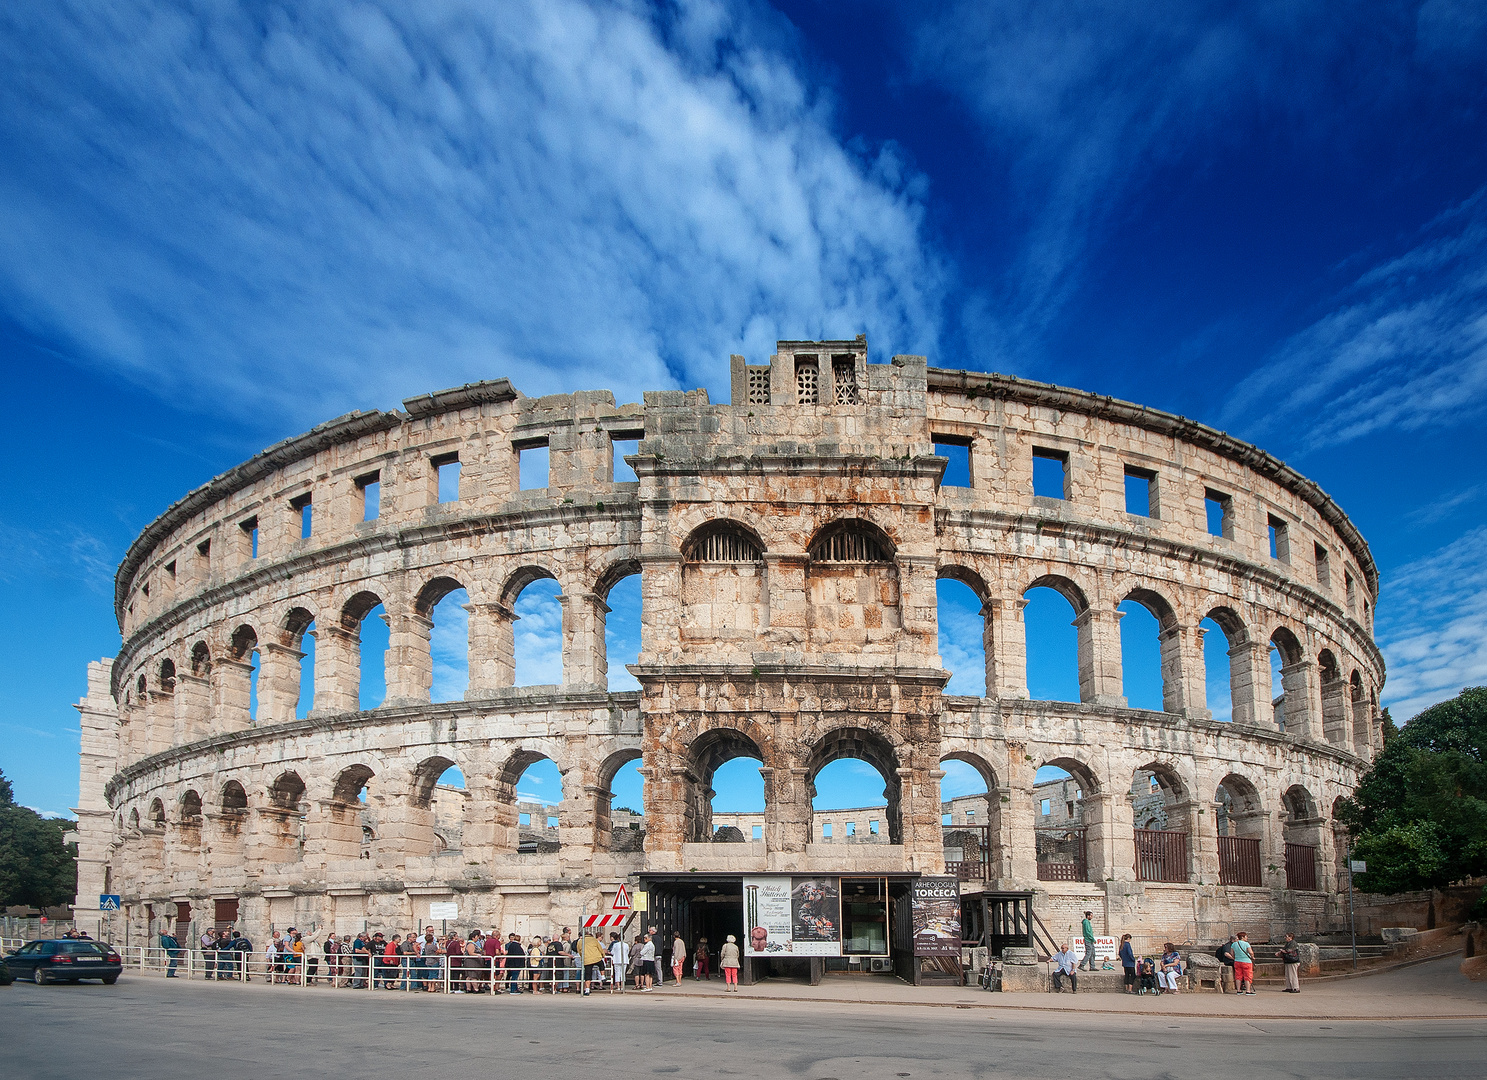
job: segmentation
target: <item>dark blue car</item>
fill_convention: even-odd
[[[5,957],[5,963],[15,980],[29,979],[39,985],[54,982],[77,982],[84,979],[99,979],[106,984],[115,984],[122,970],[121,958],[111,946],[105,943],[86,940],[59,939],[31,942]]]

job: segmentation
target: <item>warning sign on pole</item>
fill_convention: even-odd
[[[587,927],[619,927],[625,922],[632,907],[631,898],[625,886],[621,884],[612,905],[611,914],[601,916],[597,915],[589,916],[583,924]]]
[[[630,897],[624,885],[619,884],[618,891],[611,908],[616,911],[627,911],[631,909],[632,905]]]

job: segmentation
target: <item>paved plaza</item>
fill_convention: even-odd
[[[25,1080],[88,1076],[213,1078],[436,1076],[444,1080],[497,1077],[785,1076],[809,1079],[946,1076],[1055,1077],[1458,1077],[1480,1079],[1487,1054],[1487,985],[1465,981],[1450,957],[1384,974],[1312,985],[1301,998],[1266,991],[1250,999],[1197,994],[1135,1000],[1109,995],[1010,995],[899,988],[887,979],[862,1001],[843,996],[851,987],[766,984],[726,998],[708,988],[589,998],[440,996],[175,981],[128,975],[115,987],[17,985],[0,993],[0,1030],[6,1031],[5,1075]]]

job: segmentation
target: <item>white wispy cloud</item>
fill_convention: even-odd
[[[432,614],[434,623],[430,636],[430,648],[433,670],[431,697],[434,702],[456,701],[462,700],[468,688],[468,613],[464,605],[469,604],[468,595],[464,589],[457,589],[446,596],[435,606]]]
[[[514,610],[518,618],[514,625],[516,685],[555,685],[563,683],[562,630],[562,615],[556,582],[540,580],[526,587],[515,602]]]
[[[1376,633],[1389,668],[1383,699],[1396,721],[1403,723],[1430,705],[1455,696],[1463,687],[1487,684],[1487,526],[1480,526],[1440,549],[1385,576]]]
[[[47,527],[21,527],[0,521],[0,549],[6,554],[0,561],[0,582],[15,581],[23,577],[63,578],[84,583],[89,590],[102,596],[111,596],[113,591],[114,556],[107,544],[98,537],[74,524],[59,524]]]
[[[1481,416],[1487,408],[1487,188],[1430,222],[1407,252],[1368,268],[1354,280],[1329,313],[1282,345],[1268,362],[1238,385],[1224,409],[1224,422],[1285,438],[1302,451],[1344,443],[1384,430],[1412,431],[1438,424],[1444,416],[1459,424]]]
[[[0,15],[0,139],[28,151],[0,157],[0,307],[17,325],[66,354],[127,374],[177,401],[246,413],[271,408],[304,425],[353,404],[384,407],[415,391],[507,374],[528,394],[609,384],[626,400],[655,387],[725,383],[728,352],[766,356],[776,338],[869,333],[882,348],[933,350],[942,272],[921,244],[918,181],[887,148],[849,152],[833,129],[830,108],[795,71],[790,35],[778,18],[740,3],[689,1],[655,12],[638,5],[539,0],[497,5],[451,0],[410,5],[364,3],[304,8],[61,2],[10,6]]]

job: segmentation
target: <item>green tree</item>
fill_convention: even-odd
[[[1386,724],[1386,744],[1352,798],[1344,801],[1337,814],[1353,834],[1355,856],[1368,862],[1369,870],[1355,879],[1359,889],[1386,893],[1444,886],[1455,881],[1487,873],[1487,686],[1465,689],[1455,698],[1426,709],[1394,734]]]
[[[75,827],[70,821],[44,818],[32,810],[15,804],[11,785],[0,772],[0,907],[15,905],[43,908],[69,903],[75,895],[77,877],[74,840],[66,834]]]

